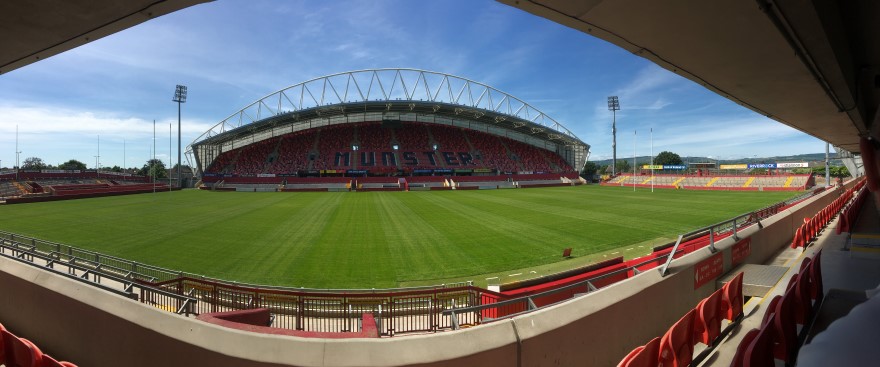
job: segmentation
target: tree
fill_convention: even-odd
[[[591,182],[596,173],[599,168],[594,162],[590,161],[588,161],[585,165],[582,172],[582,177],[583,177]]]
[[[42,160],[41,158],[35,157],[30,157],[25,159],[21,168],[24,169],[45,169],[47,166]]]
[[[666,151],[661,152],[655,157],[654,162],[655,165],[682,165],[683,163],[682,159],[678,154]]]
[[[87,168],[86,164],[77,160],[73,159],[59,165],[58,168],[64,170],[84,170]]]
[[[843,178],[848,177],[850,176],[850,172],[849,172],[847,167],[845,166],[834,166],[830,167],[830,175],[834,177],[838,177]]]
[[[157,179],[162,179],[167,178],[167,172],[164,164],[161,160],[157,159],[150,159],[138,172],[139,175],[154,177]]]
[[[619,174],[626,173],[631,171],[631,166],[628,162],[627,160],[623,159],[622,160],[618,160],[616,166],[616,173]]]

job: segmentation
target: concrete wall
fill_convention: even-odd
[[[655,269],[583,297],[516,318],[458,331],[370,340],[329,340],[258,334],[230,329],[171,314],[13,260],[0,257],[0,322],[15,333],[34,341],[46,352],[84,367],[119,366],[410,366],[614,366],[631,349],[661,335],[700,300],[716,289],[714,281],[694,290],[694,265],[711,254],[707,248],[675,260],[665,278]],[[754,226],[740,233],[740,237],[751,237],[751,253],[745,262],[761,263],[788,244],[805,217],[809,217],[838,197],[838,191],[829,191],[762,222],[763,230]],[[715,245],[724,255],[724,272],[731,270],[731,248],[735,241],[729,237]]]

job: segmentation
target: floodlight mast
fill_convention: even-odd
[[[177,174],[178,188],[181,188],[181,120],[181,104],[186,102],[187,94],[187,87],[182,85],[176,85],[173,101],[178,103],[178,145]],[[170,184],[170,177],[169,182]]]
[[[620,110],[619,100],[617,96],[608,96],[608,109],[613,112],[612,133],[612,147],[613,151],[612,166],[612,177],[616,175],[616,111]]]

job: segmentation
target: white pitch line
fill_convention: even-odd
[[[498,279],[497,275],[496,277],[485,278],[486,280],[497,279]]]
[[[517,276],[523,274],[521,273],[517,273],[515,274],[511,274],[507,276]]]
[[[614,252],[611,254],[617,254],[620,252]]]
[[[536,271],[532,271],[529,273],[538,273]]]
[[[629,248],[625,251],[629,251],[633,250],[633,248]]]

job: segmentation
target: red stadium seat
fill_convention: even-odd
[[[767,309],[762,320],[761,325],[762,327],[768,324],[772,324],[773,317],[775,314],[778,303],[783,296],[776,295],[768,304]]]
[[[7,350],[6,344],[7,346],[6,337],[6,331],[5,327],[1,324],[0,325],[0,362],[4,362],[6,359]]]
[[[26,339],[17,337],[7,331],[2,331],[4,342],[9,348],[6,359],[5,367],[40,367],[42,356],[41,351],[33,343]]]
[[[741,366],[746,367],[775,367],[773,347],[773,329],[772,325],[766,325],[757,331],[753,339],[746,347]]]
[[[735,354],[729,367],[742,367],[745,356],[745,352],[757,335],[760,329],[753,329],[746,333],[738,346]]]
[[[805,325],[811,318],[813,309],[812,304],[812,300],[810,294],[809,275],[806,271],[796,275],[795,296],[794,308],[795,314],[795,322],[800,325]]]
[[[58,361],[48,355],[43,355],[42,359],[42,363],[39,367],[77,367],[76,365],[70,362],[62,361]]]
[[[743,314],[743,301],[742,286],[743,274],[742,272],[738,274],[730,281],[723,286],[722,300],[721,304],[723,317],[732,322],[740,318]]]
[[[660,341],[660,337],[656,337],[645,345],[637,347],[624,358],[618,365],[618,367],[656,367],[658,362],[658,358]]]
[[[821,251],[816,253],[814,259],[811,261],[809,269],[810,279],[810,294],[812,299],[817,301],[817,307],[819,302],[824,296],[820,259],[821,261]]]
[[[706,345],[712,345],[716,338],[720,335],[721,317],[721,301],[723,289],[717,289],[714,293],[704,300],[697,306],[696,319],[694,323],[694,340],[702,343]]]
[[[774,335],[773,339],[774,345],[774,353],[775,357],[784,361],[788,362],[792,361],[797,349],[797,327],[795,321],[794,301],[796,302],[795,289],[788,289],[785,293],[777,305],[776,311],[773,320],[773,325]]]
[[[687,366],[691,363],[693,356],[693,325],[696,311],[692,309],[671,327],[662,338],[660,343],[658,360],[660,364],[666,367],[682,367]]]

